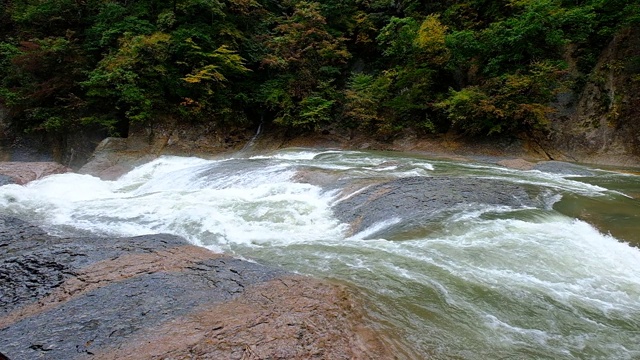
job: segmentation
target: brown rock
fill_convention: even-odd
[[[376,333],[365,326],[365,320],[346,288],[299,276],[292,276],[253,286],[233,300],[216,306],[206,306],[184,317],[173,320],[139,335],[116,349],[97,354],[93,359],[251,359],[391,359],[395,358]]]
[[[103,180],[115,180],[135,167],[146,162],[153,160],[156,156],[150,149],[139,151],[130,150],[128,146],[130,139],[120,138],[105,138],[97,147],[87,163],[78,170],[79,173],[86,174],[99,177]]]
[[[19,219],[0,217],[0,266],[0,350],[13,360],[50,359],[352,359],[393,358],[389,350],[393,341],[375,330],[376,326],[363,315],[364,310],[344,286],[289,273],[283,270],[233,258],[188,244],[184,239],[166,234],[146,235],[128,238],[109,238],[93,237],[61,238],[53,237]]]
[[[72,169],[54,162],[0,162],[0,174],[9,177],[17,184],[23,185],[31,181],[39,179],[49,175],[71,172]]]
[[[202,260],[217,258],[223,256],[203,248],[190,245],[179,246],[179,247],[145,253],[128,254],[97,262],[79,271],[72,277],[67,280],[58,287],[49,295],[35,303],[25,306],[14,311],[5,316],[0,316],[0,323],[3,328],[21,320],[52,309],[77,297],[85,295],[91,291],[101,287],[107,286],[115,282],[123,281],[141,275],[158,272],[171,272],[180,271]]]

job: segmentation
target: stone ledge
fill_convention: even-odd
[[[11,360],[44,359],[184,359],[289,359],[293,358],[348,359],[393,358],[382,337],[366,327],[369,323],[361,307],[344,286],[289,273],[283,270],[233,258],[191,245],[179,237],[163,234],[123,238],[88,237],[64,238],[49,236],[37,227],[17,219],[0,216],[0,308],[0,349]]]

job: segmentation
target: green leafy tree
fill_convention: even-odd
[[[336,92],[332,80],[341,74],[341,67],[351,57],[345,46],[345,39],[333,36],[327,29],[326,20],[320,11],[320,5],[315,2],[300,1],[293,4],[293,11],[291,15],[281,18],[274,30],[275,35],[267,41],[266,45],[271,52],[264,58],[263,65],[278,72],[274,79],[267,81],[261,89],[261,96],[265,104],[277,112],[276,121],[284,125],[310,129],[317,128],[320,123],[331,119],[328,115],[335,101],[333,97]]]
[[[106,103],[115,104],[117,108],[125,114],[126,118],[133,122],[148,121],[153,118],[155,111],[161,108],[164,103],[165,95],[163,90],[169,88],[168,71],[166,65],[169,55],[170,35],[158,32],[150,35],[140,35],[134,36],[126,34],[120,41],[120,45],[118,49],[101,60],[95,70],[89,74],[89,79],[82,84],[87,88],[87,95],[95,99],[95,104],[106,100]]]
[[[391,119],[388,107],[384,105],[390,96],[389,90],[395,74],[389,70],[377,76],[360,73],[353,74],[350,79],[347,87],[345,91],[345,117],[353,123],[352,127],[360,127],[369,131],[386,133],[391,125],[386,120]]]
[[[526,73],[509,74],[487,80],[482,86],[470,86],[457,91],[451,90],[448,98],[435,104],[439,108],[444,110],[453,127],[460,130],[469,135],[490,135],[548,130],[548,115],[554,110],[548,104],[552,101],[556,93],[564,88],[563,80],[565,73],[557,64],[546,62],[539,62],[531,65]]]

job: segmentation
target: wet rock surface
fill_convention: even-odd
[[[15,184],[16,183],[10,176],[4,175],[0,175],[0,186],[11,184]]]
[[[328,354],[329,358],[369,358],[369,346],[377,352],[385,350],[375,335],[361,335],[356,324],[360,321],[345,288],[300,276],[289,274],[282,270],[232,258],[190,245],[184,239],[170,235],[150,235],[127,238],[86,237],[64,238],[49,236],[39,228],[17,219],[0,216],[0,351],[13,360],[50,359],[120,358],[190,358],[195,352],[197,358],[224,359],[242,358],[257,352],[266,358],[312,357],[315,353]]]
[[[367,328],[361,314],[350,299],[350,295],[342,287],[328,287],[316,281],[294,277],[286,277],[252,287],[233,300],[219,305],[201,307],[188,316],[138,334],[120,347],[96,354],[95,359],[137,359],[136,351],[142,351],[152,359],[356,359],[390,359],[394,358],[375,337],[375,332]]]
[[[0,162],[0,185],[3,185],[13,183],[22,185],[34,180],[42,178],[49,175],[59,174],[73,171],[70,168],[54,162]]]
[[[504,159],[506,160],[501,160],[497,162],[497,164],[505,167],[520,170],[529,170],[533,169],[536,164],[525,160],[523,159]]]
[[[86,164],[85,164],[77,171],[82,174],[88,174],[99,177],[104,180],[115,180],[135,167],[149,161],[153,160],[157,155],[150,149],[147,151],[132,151],[128,150],[128,139],[110,137],[105,139],[98,145]]]
[[[586,176],[594,176],[595,172],[587,167],[576,164],[566,162],[556,161],[546,161],[535,164],[532,169],[550,173],[565,175]]]
[[[367,236],[381,235],[381,231],[393,230],[396,234],[422,227],[438,217],[443,215],[451,208],[474,204],[480,204],[517,207],[522,206],[534,206],[534,199],[521,187],[504,181],[485,179],[447,177],[406,177],[367,187],[353,195],[336,203],[334,207],[334,214],[343,221],[351,224],[351,230],[353,234],[386,222],[383,230],[372,232]]]

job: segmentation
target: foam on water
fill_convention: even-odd
[[[286,151],[282,151],[268,155],[256,155],[249,158],[258,160],[265,159],[293,160],[311,160],[315,158],[318,154],[327,153],[336,153],[333,151],[317,151],[299,150],[291,149]]]
[[[483,176],[482,178],[490,179],[505,180],[519,184],[533,185],[571,192],[587,196],[600,196],[605,195],[608,193],[616,193],[620,194],[619,192],[611,191],[603,187],[578,181],[567,179],[559,175],[535,171],[528,175],[532,175],[526,178],[520,177],[509,177]]]
[[[117,181],[104,181],[87,175],[67,174],[57,175],[33,182],[25,187],[18,186],[4,187],[0,190],[0,203],[7,212],[22,216],[32,213],[38,214],[37,221],[49,227],[68,225],[101,234],[128,236],[150,233],[167,232],[183,236],[196,244],[222,250],[233,244],[260,246],[273,243],[284,244],[329,239],[339,239],[345,228],[333,218],[329,205],[331,199],[316,186],[291,182],[292,171],[278,165],[259,169],[248,169],[241,173],[218,174],[215,170],[220,162],[191,158],[163,157],[137,168]],[[213,173],[202,177],[205,172]]]
[[[532,351],[538,357],[574,358],[573,354],[591,354],[587,357],[600,357],[606,353],[609,358],[632,359],[640,355],[640,302],[640,251],[599,232],[587,223],[554,214],[539,216],[536,220],[486,219],[478,211],[450,217],[449,230],[426,238],[400,242],[383,241],[359,241],[358,246],[376,249],[383,255],[367,264],[375,272],[394,273],[396,278],[404,279],[404,285],[391,291],[411,298],[413,303],[428,301],[430,310],[452,322],[461,320],[448,313],[463,311],[467,322],[475,324],[475,330],[465,333],[464,327],[449,330],[484,343],[486,354],[464,355],[473,358],[481,358],[501,349],[512,354]],[[434,309],[433,302],[439,298],[442,304]],[[438,296],[425,299],[423,295],[430,293]],[[430,347],[451,345],[431,343]],[[451,334],[443,329],[443,338]],[[384,263],[375,263],[386,258]]]

